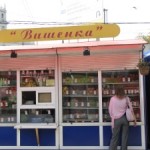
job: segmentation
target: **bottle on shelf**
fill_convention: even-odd
[[[132,101],[133,107],[135,110],[136,119],[137,117],[139,121],[140,119],[140,105],[139,88],[139,79],[138,70],[126,70],[124,71],[118,71],[110,72],[112,71],[107,71],[103,73],[102,72],[102,89],[103,87],[102,93],[103,117],[103,121],[110,121],[110,119],[106,111],[108,108],[109,100],[111,96],[115,94],[115,87],[121,85],[125,86],[124,87],[124,90],[125,94],[132,98]],[[107,82],[104,82],[103,79],[105,79],[106,78],[111,78],[111,80]]]
[[[65,122],[73,121],[76,122],[83,122],[88,121],[86,122],[90,122],[92,121],[88,119],[89,112],[91,109],[94,110],[96,109],[97,111],[97,105],[98,97],[97,99],[98,91],[98,80],[96,80],[96,78],[98,79],[98,73],[89,73],[85,72],[80,73],[72,72],[73,77],[74,76],[73,81],[69,73],[63,73],[62,76],[62,87],[63,105],[63,109],[64,111],[63,116]],[[69,91],[67,95],[66,93],[67,89]],[[70,117],[68,118],[67,119],[67,114]],[[94,121],[95,121],[95,119],[91,119]],[[68,98],[69,98],[69,100],[65,99]],[[95,115],[94,112],[93,115]],[[65,104],[66,102],[66,106]]]
[[[89,101],[87,103],[87,107],[90,107],[91,105]]]

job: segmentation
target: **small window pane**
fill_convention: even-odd
[[[22,104],[25,105],[31,105],[36,104],[36,92],[34,91],[23,91],[22,94]]]
[[[52,94],[50,93],[39,93],[38,96],[38,102],[41,103],[51,103],[52,101]]]

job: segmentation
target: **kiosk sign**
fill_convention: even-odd
[[[4,43],[15,42],[23,42],[40,41],[59,40],[81,39],[90,38],[100,38],[113,37],[117,36],[120,32],[120,29],[118,25],[114,24],[94,24],[90,25],[72,26],[58,27],[40,28],[35,28],[19,29],[15,29],[1,30],[0,33],[0,42]]]

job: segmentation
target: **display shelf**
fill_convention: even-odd
[[[44,87],[48,86],[48,87],[56,85],[55,84],[55,72],[54,70],[50,70],[46,69],[47,70],[22,70],[20,73],[20,86],[23,87]]]
[[[98,116],[99,112],[98,105],[99,105],[98,98],[98,73],[96,72],[64,72],[66,73],[62,73],[62,93],[63,107],[63,122],[98,122],[99,118]]]
[[[14,71],[1,71],[0,74],[0,123],[15,123],[16,121],[16,98],[17,100],[16,95],[16,72]]]
[[[63,104],[63,108],[66,107],[76,107],[80,108],[84,107],[89,108],[93,107],[97,108],[99,103],[98,102],[98,97],[94,98],[88,98],[88,99],[87,101],[87,97],[82,98],[82,97],[77,98],[79,97],[74,97],[72,98],[68,97],[66,98],[65,96]]]
[[[3,108],[0,110],[0,123],[15,123],[16,121],[16,108],[12,108],[7,107]]]
[[[20,123],[54,123],[55,121],[55,110],[53,109],[21,109],[20,112]]]
[[[139,77],[138,70],[124,70],[120,71],[106,71],[102,72],[102,98],[103,118],[103,122],[110,122],[111,120],[109,115],[108,108],[110,99],[114,94],[115,96],[115,89],[116,87],[121,85],[124,86],[124,91],[126,95],[130,98],[135,114],[137,121],[141,122],[140,107],[140,100],[139,83]]]
[[[20,101],[18,110],[20,111],[20,124],[28,124],[37,126],[37,124],[50,124],[55,123],[55,108],[56,110],[55,101],[55,71],[46,69],[47,70],[24,70],[20,71],[20,92],[19,97],[20,95]],[[26,126],[18,125],[22,128],[26,128]]]

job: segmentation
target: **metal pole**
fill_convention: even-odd
[[[103,9],[104,15],[104,24],[107,23],[108,23],[108,19],[107,12],[108,10],[107,9]]]

